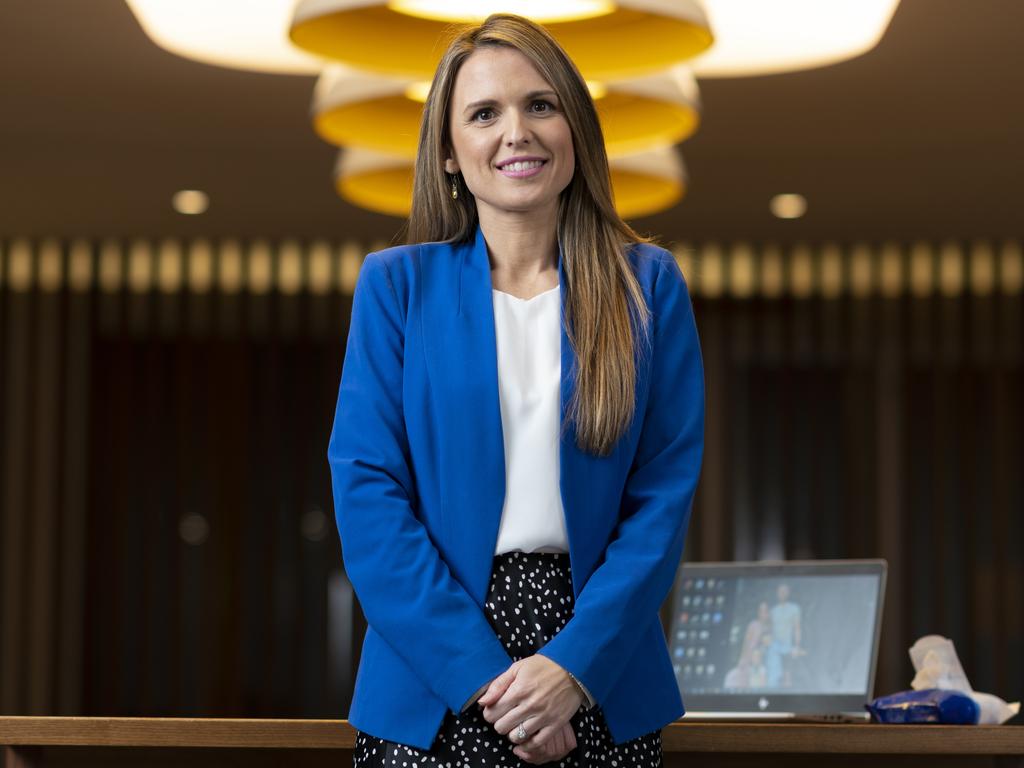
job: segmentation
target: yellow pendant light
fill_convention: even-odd
[[[423,105],[418,96],[427,94],[415,80],[390,77],[358,70],[339,64],[330,64],[325,66],[314,88],[311,113],[314,130],[324,141],[338,146],[355,145],[404,158],[414,158],[416,151],[419,127]]]
[[[656,214],[671,207],[681,200],[685,193],[687,177],[682,156],[678,149],[670,146],[663,146],[651,150],[613,159],[609,162],[616,209],[623,218],[629,219]]]
[[[602,126],[607,151],[610,158],[635,155],[684,141],[695,133],[700,124],[701,104],[697,81],[688,65],[682,64],[651,75],[606,83],[607,95],[595,102]]]
[[[410,214],[414,173],[412,161],[408,158],[352,147],[343,149],[338,153],[334,175],[336,191],[343,199],[361,208],[402,218]]]
[[[427,90],[417,81],[373,74],[340,65],[328,65],[319,78],[314,91],[312,111],[314,129],[326,142],[341,146],[355,146],[408,158],[415,158],[422,105]],[[631,80],[592,84],[609,155],[615,157],[681,141],[693,134],[699,124],[699,91],[695,80],[685,64],[668,71]]]
[[[698,77],[748,76],[798,70],[834,63],[867,52],[881,39],[898,6],[898,0],[703,0],[702,5],[715,38],[714,46],[691,63]],[[204,63],[252,71],[317,75],[324,60],[297,48],[288,35],[295,21],[292,0],[126,0],[143,31],[159,46],[177,55]],[[403,0],[392,0],[389,8],[380,0],[365,0],[305,10],[312,24],[320,24],[319,17],[361,6],[391,11],[378,16],[386,22],[399,16],[429,16],[441,27],[452,19],[451,10],[465,12],[464,2],[479,13],[498,7],[485,0]],[[541,12],[531,17],[539,20],[554,13],[598,21],[616,16],[602,0],[573,0],[569,5],[553,0],[539,0]],[[672,17],[678,0],[663,0],[644,4],[621,2],[616,5],[620,19],[624,10]],[[645,39],[631,48],[615,37],[607,47],[629,57],[657,42]],[[397,47],[387,28],[374,32],[382,56],[391,56]],[[524,9],[535,0],[505,0],[504,10]],[[421,71],[402,74],[426,77]]]
[[[692,63],[698,77],[728,77],[761,75],[795,71],[828,65],[858,56],[875,47],[884,34],[900,0],[733,0],[703,0],[716,37],[716,45]]]
[[[169,52],[187,59],[211,65],[256,72],[288,74],[316,74],[323,66],[323,60],[297,48],[287,36],[293,8],[289,0],[149,0],[126,0],[142,31],[157,45]]]
[[[618,0],[609,12],[545,24],[547,29],[557,38],[586,77],[598,80],[615,80],[645,75],[680,63],[710,48],[713,38],[702,7],[697,0]],[[403,5],[363,0],[298,0],[289,33],[292,41],[307,52],[376,72],[418,79],[430,79],[443,51],[442,41],[453,33],[452,22],[403,13]],[[480,1],[473,4],[479,12],[465,21],[473,22],[493,11],[511,7],[508,3]],[[558,9],[560,0],[549,0],[547,6]],[[432,7],[445,5],[434,1]]]
[[[571,21],[603,15],[614,11],[615,3],[611,0],[506,0],[500,4],[500,11],[526,16],[541,24]],[[481,8],[486,8],[489,4],[480,0],[390,0],[386,3],[391,9],[411,16],[447,22],[480,22],[489,14],[481,12]]]
[[[399,217],[407,217],[410,211],[413,180],[413,164],[409,159],[358,148],[344,148],[339,154],[335,169],[335,183],[338,194],[349,202],[366,209]],[[669,208],[681,199],[685,192],[686,173],[681,156],[674,147],[661,147],[650,151],[610,160],[612,186],[617,210],[625,218],[635,218],[654,214]]]

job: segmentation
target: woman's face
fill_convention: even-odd
[[[557,211],[558,197],[572,179],[575,163],[571,132],[556,94],[525,55],[509,47],[483,47],[467,57],[456,76],[450,102],[449,121],[452,152],[445,162],[446,172],[461,172],[467,186],[475,197],[479,215]]]

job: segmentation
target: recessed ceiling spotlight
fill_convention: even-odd
[[[187,215],[195,215],[204,213],[207,209],[209,204],[209,198],[204,192],[197,190],[180,190],[172,197],[172,205],[177,212]]]
[[[807,202],[803,195],[788,193],[786,194],[778,194],[771,199],[769,206],[771,211],[776,217],[786,219],[794,219],[803,216],[807,208]]]

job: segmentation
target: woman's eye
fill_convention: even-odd
[[[480,109],[474,114],[473,119],[477,121],[481,120],[485,121],[489,119],[493,116],[492,110],[488,109]]]
[[[550,111],[554,109],[553,105],[549,101],[539,100],[532,103],[532,107],[533,111],[542,114],[546,112]]]

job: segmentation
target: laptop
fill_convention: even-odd
[[[680,567],[672,599],[673,611],[669,644],[673,665],[687,711],[682,721],[713,720],[867,722],[869,717],[863,706],[872,698],[882,614],[887,565],[884,560],[688,563]]]

